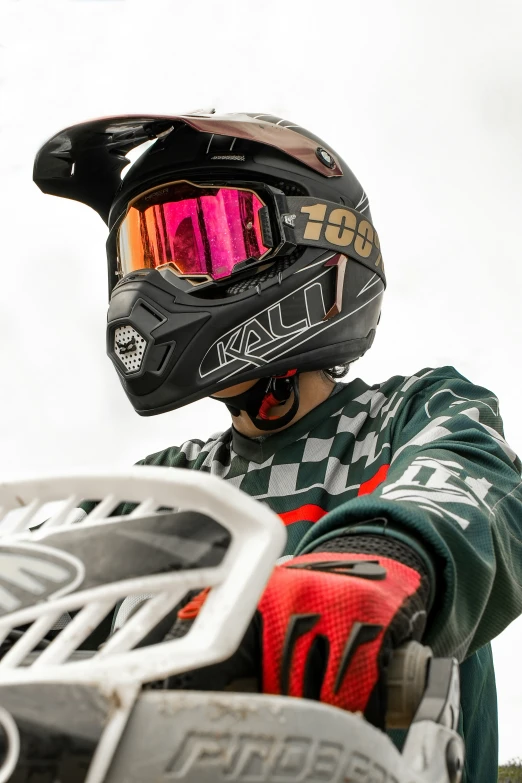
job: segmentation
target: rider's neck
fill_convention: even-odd
[[[268,432],[258,428],[251,420],[244,410],[237,416],[232,416],[232,422],[235,429],[246,437],[253,438],[281,431],[294,424],[329,397],[336,383],[320,370],[310,372],[304,372],[299,375],[300,404],[296,414],[290,422],[278,429]],[[213,395],[214,398],[235,396],[244,392],[257,382],[253,380],[226,389]],[[292,396],[286,403],[272,408],[268,412],[270,416],[281,416],[289,410],[292,404]]]

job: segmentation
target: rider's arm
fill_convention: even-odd
[[[391,429],[391,457],[386,479],[371,493],[343,504],[319,521],[301,543],[298,553],[312,552],[328,539],[348,534],[370,534],[383,535],[402,540],[419,553],[431,575],[430,582],[434,588],[431,598],[432,609],[425,638],[438,655],[453,655],[462,660],[497,635],[522,612],[522,493],[520,462],[505,440],[497,400],[491,392],[469,382],[450,367],[428,373],[401,391],[400,406]]]

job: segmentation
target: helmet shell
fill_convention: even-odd
[[[63,195],[81,200],[97,209],[112,231],[108,244],[111,295],[107,329],[107,350],[131,403],[140,415],[152,415],[168,411],[246,380],[280,374],[292,368],[300,371],[324,369],[356,360],[372,345],[380,313],[384,282],[376,273],[354,260],[320,248],[300,247],[291,256],[277,258],[268,269],[245,278],[230,277],[228,286],[192,286],[169,270],[142,270],[126,275],[119,283],[114,276],[114,232],[132,199],[154,186],[182,179],[197,182],[258,183],[268,184],[289,196],[310,196],[354,209],[371,221],[368,197],[350,168],[325,142],[304,129],[273,115],[194,116],[187,119],[155,117],[157,141],[136,161],[122,181],[119,175],[131,142],[119,139],[120,168],[116,179],[113,159],[97,168],[106,188],[87,187],[85,174],[83,189],[63,180]],[[129,118],[113,118],[105,128],[133,128],[135,145],[143,141],[143,119],[139,136]],[[68,134],[77,161],[82,161],[81,132]],[[149,137],[155,120],[148,117]]]

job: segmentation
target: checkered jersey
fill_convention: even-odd
[[[338,386],[328,399],[286,430],[260,439],[248,439],[231,429],[204,442],[195,439],[145,458],[141,463],[201,470],[223,478],[274,510],[286,524],[288,533],[286,555],[307,553],[329,538],[344,534],[368,533],[392,536],[408,543],[423,557],[435,587],[425,640],[437,655],[454,655],[461,661],[462,731],[467,746],[466,777],[476,783],[495,781],[497,740],[494,677],[489,641],[522,613],[522,493],[519,460],[505,440],[497,400],[491,392],[468,381],[452,367],[427,368],[409,377],[396,376],[381,384],[370,386],[359,379]]]
[[[201,470],[222,478],[264,503],[281,516],[287,526],[288,538],[285,554],[292,554],[304,534],[318,519],[341,504],[372,489],[385,476],[390,454],[389,430],[398,405],[394,393],[387,395],[379,386],[369,387],[359,379],[349,384],[337,384],[330,398],[288,429],[270,436],[254,440],[243,437],[235,429],[213,436],[207,441],[191,440],[148,457],[139,463]]]
[[[379,485],[388,490],[386,479],[391,463],[398,459],[403,466],[406,456],[424,443],[428,449],[450,432],[442,424],[458,412],[466,425],[478,424],[482,435],[487,434],[508,460],[515,480],[520,466],[516,456],[504,440],[496,397],[486,390],[473,386],[450,366],[438,370],[426,369],[410,377],[394,377],[382,384],[369,386],[358,378],[347,384],[338,384],[330,397],[295,424],[279,433],[257,439],[247,439],[233,429],[211,437],[208,441],[191,440],[147,457],[140,463],[201,470],[220,477],[267,505],[281,517],[287,526],[288,538],[285,554],[293,554],[305,535],[320,519],[333,510],[343,509],[346,518],[356,499],[374,492]],[[421,475],[433,468],[432,491],[424,487],[418,501],[424,500],[422,507],[434,502],[435,483],[441,484],[437,500],[442,511],[433,506],[435,514],[447,514],[480,497],[480,490],[469,500],[468,495],[451,490],[440,505],[445,483],[459,477],[450,475],[456,468],[435,462],[428,465],[425,458]],[[487,494],[487,478],[480,476],[477,480]],[[369,517],[383,515],[383,510],[376,507]],[[441,418],[436,415],[442,401],[445,415]],[[415,412],[417,423],[413,424],[410,412]],[[452,514],[462,524],[467,523],[457,514]],[[463,476],[463,482],[472,481],[471,477]]]

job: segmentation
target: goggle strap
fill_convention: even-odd
[[[333,251],[347,256],[361,264],[380,277],[386,286],[386,280],[378,235],[371,221],[361,213],[349,207],[337,203],[315,198],[288,196],[286,200],[287,212],[280,215],[281,228],[286,239],[296,245],[309,246]]]

